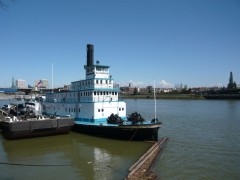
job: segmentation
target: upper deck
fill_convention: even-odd
[[[84,66],[86,77],[84,80],[82,80],[71,82],[71,86],[70,91],[66,92],[51,93],[47,94],[46,102],[54,102],[75,103],[86,102],[90,103],[99,102],[105,102],[114,101],[114,102],[118,101],[119,85],[114,83],[109,71],[110,66],[103,65],[102,66],[98,60],[94,65],[93,58],[93,45],[88,45],[87,48],[87,65]]]

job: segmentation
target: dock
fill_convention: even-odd
[[[146,179],[150,180],[151,179],[157,179],[157,177],[155,173],[153,171],[153,166],[156,160],[159,156],[168,142],[168,138],[161,138],[159,141],[154,143],[146,153],[141,156],[137,162],[132,165],[129,169],[129,173],[125,180],[131,180]]]

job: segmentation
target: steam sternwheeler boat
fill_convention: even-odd
[[[109,73],[109,66],[105,65],[101,65],[99,61],[94,62],[94,46],[88,43],[87,48],[87,65],[83,66],[86,72],[86,78],[82,80],[71,82],[70,90],[66,92],[47,93],[46,96],[45,102],[43,102],[43,110],[47,115],[64,116],[69,116],[74,118],[74,123],[73,130],[89,134],[111,138],[125,139],[146,140],[158,140],[158,131],[161,126],[161,122],[156,119],[145,121],[130,120],[126,115],[126,103],[122,100],[118,100],[119,90],[119,86],[113,83],[113,79]],[[141,119],[139,114],[135,118]],[[110,118],[115,118],[116,121],[112,121]]]

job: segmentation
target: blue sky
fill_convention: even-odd
[[[151,84],[155,80],[158,87],[169,87],[179,84],[185,84],[189,87],[214,86],[214,85],[227,86],[229,75],[232,70],[235,82],[240,83],[240,0],[234,0],[106,0],[19,0],[15,2],[8,0],[2,0],[9,8],[0,10],[0,61],[1,65],[0,76],[0,86],[11,86],[12,77],[26,80],[28,84],[33,85],[35,80],[42,79],[48,79],[51,85],[52,63],[54,68],[54,87],[61,86],[85,77],[83,66],[86,62],[86,46],[89,42],[94,45],[95,59],[102,64],[111,66],[110,72],[115,82],[123,85],[131,82],[133,86],[143,86]]]

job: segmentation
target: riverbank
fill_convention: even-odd
[[[188,99],[200,100],[205,99],[204,97],[200,95],[190,94],[157,94],[156,97],[156,99],[178,99],[185,100],[183,99],[190,100]],[[152,94],[139,94],[135,95],[127,94],[122,94],[121,97],[123,99],[154,99],[154,95]]]
[[[190,94],[157,94],[156,97],[156,99],[176,99],[185,100],[183,99],[190,100],[188,99],[198,100],[205,99],[204,97],[200,95]],[[152,94],[139,94],[135,95],[129,94],[121,94],[120,97],[120,99],[153,99],[154,97],[154,95]],[[3,99],[30,99],[32,98],[31,95],[12,95],[1,93],[0,94],[0,100]]]

